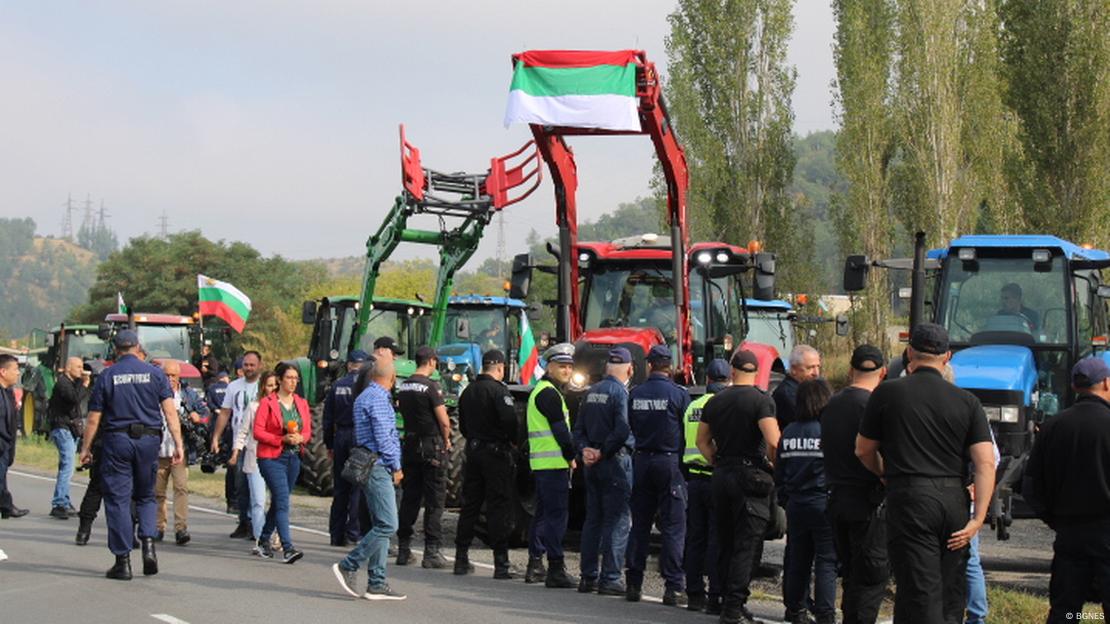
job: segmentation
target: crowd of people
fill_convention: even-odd
[[[928,322],[913,329],[900,376],[889,380],[885,356],[877,347],[862,344],[851,353],[849,384],[835,392],[821,376],[821,353],[802,344],[790,352],[788,373],[772,394],[756,387],[761,364],[755,353],[743,349],[708,364],[706,393],[694,399],[675,379],[670,348],[658,346],[646,353],[647,379],[630,388],[634,355],[624,346],[609,350],[604,377],[583,392],[573,424],[565,395],[574,369],[574,344],[557,343],[544,352],[545,375],[530,391],[522,423],[505,382],[506,354],[494,348],[483,354],[480,373],[458,399],[458,427],[466,446],[460,518],[455,536],[454,575],[471,574],[470,549],[482,515],[494,562],[494,577],[641,601],[652,526],[659,527],[663,604],[717,615],[722,623],[756,622],[747,604],[776,504],[786,511],[782,593],[786,622],[836,623],[838,577],[844,623],[875,622],[893,576],[895,622],[983,622],[987,614],[985,583],[978,557],[978,534],[986,521],[999,453],[980,401],[954,384],[947,332]],[[330,545],[351,550],[331,568],[344,592],[371,600],[404,600],[387,582],[387,563],[411,565],[416,521],[423,511],[423,568],[448,568],[442,523],[452,427],[438,383],[436,350],[422,346],[413,355],[417,371],[398,384],[394,361],[404,351],[392,338],[378,338],[371,353],[355,350],[325,399],[321,431],[315,431],[296,367],[284,362],[268,371],[257,352],[247,352],[236,362],[234,382],[212,362],[205,397],[181,383],[179,362],[146,363],[135,332],[115,334],[116,362],[92,384],[78,361],[67,362],[50,403],[51,435],[61,457],[51,517],[80,516],[76,542],[85,545],[103,499],[114,562],[108,578],[132,579],[130,550],[141,549],[144,575],[158,573],[156,547],[169,527],[167,490],[173,482],[174,540],[181,546],[190,541],[183,427],[210,424],[210,452],[230,448],[225,497],[239,523],[229,537],[251,539],[255,556],[292,563],[302,558],[289,530],[290,499],[304,446],[320,434],[334,463],[335,488],[329,519]],[[1026,475],[1025,498],[1056,531],[1049,622],[1071,620],[1090,595],[1110,604],[1110,366],[1094,356],[1077,362],[1070,378],[1079,400],[1047,423],[1037,435]],[[13,442],[15,361],[0,355],[0,511],[5,519],[27,513],[13,504],[5,483]],[[525,570],[516,569],[508,559],[518,472],[526,456],[535,492]],[[572,473],[578,470],[586,491],[578,576],[569,571],[564,554]],[[91,482],[78,512],[70,503],[68,488],[77,439],[81,441],[80,462],[91,468]],[[365,590],[358,579],[361,567],[367,570]]]

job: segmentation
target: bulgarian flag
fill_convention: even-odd
[[[580,51],[528,51],[514,56],[514,70],[505,117],[506,127],[515,122],[553,126],[563,126],[637,132],[641,130],[636,97],[637,52],[633,50],[608,52]]]
[[[127,314],[127,309],[122,293],[122,292],[117,291],[117,312],[120,314]]]
[[[241,334],[251,311],[251,301],[245,294],[230,283],[220,281],[198,274],[198,298],[200,315],[215,316],[222,319]]]
[[[543,376],[543,371],[539,366],[539,355],[535,340],[528,321],[526,314],[521,314],[521,345],[518,357],[521,384],[528,385],[537,381]]]

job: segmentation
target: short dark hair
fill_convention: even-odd
[[[254,350],[249,350],[243,353],[242,359],[253,354],[261,363],[262,359],[262,355],[258,351]]]
[[[1012,282],[1008,283],[1001,288],[1001,293],[1008,294],[1012,295],[1020,299],[1023,295],[1021,286],[1016,283]]]
[[[803,381],[798,387],[796,397],[796,408],[795,413],[797,421],[809,421],[816,420],[832,396],[832,390],[828,383],[822,378]]]
[[[417,368],[425,366],[434,359],[438,359],[438,356],[434,350],[423,348],[417,349],[414,355],[414,361]]]
[[[8,354],[0,354],[0,369],[8,367],[10,364],[14,363],[18,365],[18,360],[15,356]]]
[[[294,363],[283,361],[275,366],[274,371],[279,380],[279,382],[290,369],[294,370],[300,378],[300,370]]]

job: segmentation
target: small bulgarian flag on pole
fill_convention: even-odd
[[[535,339],[530,327],[526,314],[521,314],[521,346],[519,351],[518,360],[520,375],[520,384],[529,385],[539,380],[544,375],[543,371],[539,366],[539,355]]]
[[[580,51],[527,51],[514,56],[514,70],[504,122],[507,128],[512,123],[522,123],[639,132],[641,128],[637,107],[636,88],[637,53],[634,49],[608,52]]]
[[[127,308],[123,297],[122,292],[117,292],[117,312],[120,314],[127,314]]]
[[[231,284],[217,280],[198,274],[198,291],[199,313],[204,316],[215,316],[222,319],[241,334],[251,311],[251,300],[241,291]]]

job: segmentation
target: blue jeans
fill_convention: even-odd
[[[50,436],[58,450],[59,456],[58,469],[55,487],[51,503],[53,508],[67,508],[71,506],[70,495],[70,482],[75,468],[76,443],[70,430],[66,428],[56,428],[51,431]]]
[[[366,533],[339,565],[343,569],[349,571],[357,570],[364,562],[367,566],[369,579],[368,587],[377,587],[386,583],[386,563],[390,538],[398,527],[397,506],[392,474],[385,466],[378,464],[372,469],[369,479],[362,489],[362,495],[367,504],[372,520],[370,531]]]
[[[980,558],[979,549],[979,535],[975,534],[970,543],[970,553],[967,565],[968,598],[967,607],[967,615],[966,620],[967,624],[981,624],[985,621],[989,611],[988,606],[985,577]]]
[[[247,480],[249,486],[250,496],[250,516],[253,534],[256,541],[260,538],[265,523],[266,515],[265,507],[266,497],[266,484],[260,469],[252,473],[243,473]]]
[[[586,504],[586,513],[581,535],[581,574],[584,579],[599,579],[598,560],[600,553],[601,561],[600,583],[605,584],[616,584],[620,581],[631,523],[630,500],[632,481],[631,458],[626,454],[619,454],[585,468]]]
[[[271,493],[271,504],[259,539],[268,541],[276,528],[285,551],[293,548],[289,526],[290,495],[299,475],[300,469],[300,459],[296,452],[286,450],[277,459],[258,459],[258,467]]]

